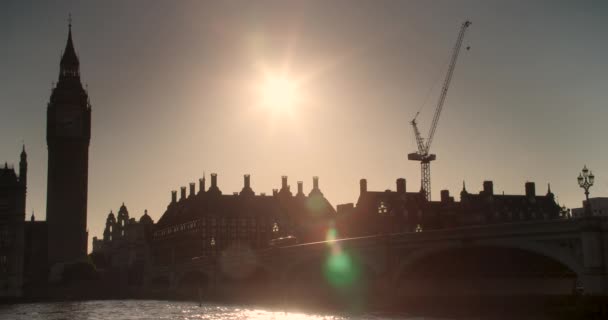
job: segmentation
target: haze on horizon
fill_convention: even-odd
[[[67,38],[67,13],[72,12],[74,43],[80,59],[82,82],[87,83],[93,111],[89,169],[88,225],[90,237],[101,235],[107,214],[125,202],[132,217],[140,218],[145,208],[156,222],[170,201],[170,192],[197,180],[205,173],[217,172],[219,188],[226,194],[242,190],[242,174],[251,174],[253,191],[269,193],[280,185],[280,176],[287,175],[293,191],[298,180],[303,180],[306,193],[312,188],[312,176],[320,176],[320,188],[333,205],[357,201],[359,178],[367,178],[370,190],[394,189],[395,179],[405,176],[408,190],[420,190],[420,165],[405,158],[417,149],[409,122],[421,105],[420,128],[426,136],[447,62],[460,25],[466,18],[474,21],[463,42],[472,49],[461,53],[432,149],[439,159],[431,165],[433,199],[438,199],[440,189],[448,189],[457,199],[464,179],[470,192],[479,192],[483,180],[494,180],[495,192],[523,194],[525,181],[536,181],[537,193],[544,193],[548,182],[561,204],[577,208],[584,196],[575,179],[584,163],[597,175],[591,196],[606,196],[608,188],[608,154],[603,139],[608,136],[608,110],[605,95],[608,90],[607,42],[608,4],[602,1],[330,1],[282,1],[170,2],[128,1],[35,3],[27,1],[6,1],[0,6],[1,71],[0,161],[17,164],[22,141],[26,144],[29,163],[27,209],[41,219],[46,209],[46,108],[52,83],[57,80],[60,56]],[[268,96],[265,83],[295,91],[297,98]],[[266,106],[275,99],[291,100],[289,109]]]

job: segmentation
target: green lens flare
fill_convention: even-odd
[[[326,241],[332,241],[336,239],[337,237],[337,230],[334,228],[330,228],[327,232],[326,237]]]
[[[325,263],[324,272],[325,277],[330,284],[335,287],[340,288],[348,287],[356,283],[359,279],[359,269],[349,254],[338,249],[337,252],[332,252]]]

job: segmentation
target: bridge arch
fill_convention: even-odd
[[[402,258],[392,276],[398,296],[456,296],[460,297],[472,295],[516,295],[523,294],[556,295],[571,294],[576,287],[576,282],[583,274],[583,268],[569,249],[549,246],[545,247],[537,244],[514,241],[510,243],[502,242],[487,242],[468,245],[444,245],[418,249]]]
[[[416,249],[405,257],[401,259],[392,277],[395,281],[399,279],[403,276],[403,272],[409,267],[427,257],[447,251],[469,248],[490,248],[517,249],[540,255],[549,258],[558,262],[565,266],[575,273],[579,277],[584,274],[584,268],[582,264],[572,253],[567,250],[538,243],[523,241],[495,241],[487,241],[469,245],[455,244],[442,245]]]

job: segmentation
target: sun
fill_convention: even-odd
[[[298,103],[300,99],[300,95],[298,83],[285,74],[265,74],[260,86],[261,101],[262,105],[275,111],[291,111]]]

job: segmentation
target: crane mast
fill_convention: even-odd
[[[413,128],[418,149],[417,152],[408,154],[408,160],[419,161],[421,164],[421,191],[423,191],[427,200],[431,201],[431,189],[430,162],[436,160],[436,154],[430,154],[430,149],[436,130],[440,116],[447,94],[449,87],[455,68],[457,60],[467,28],[471,25],[471,21],[465,21],[462,25],[459,32],[456,43],[453,49],[449,66],[437,104],[430,129],[425,143],[418,128],[416,120],[419,113],[417,113],[413,120],[410,122]]]

